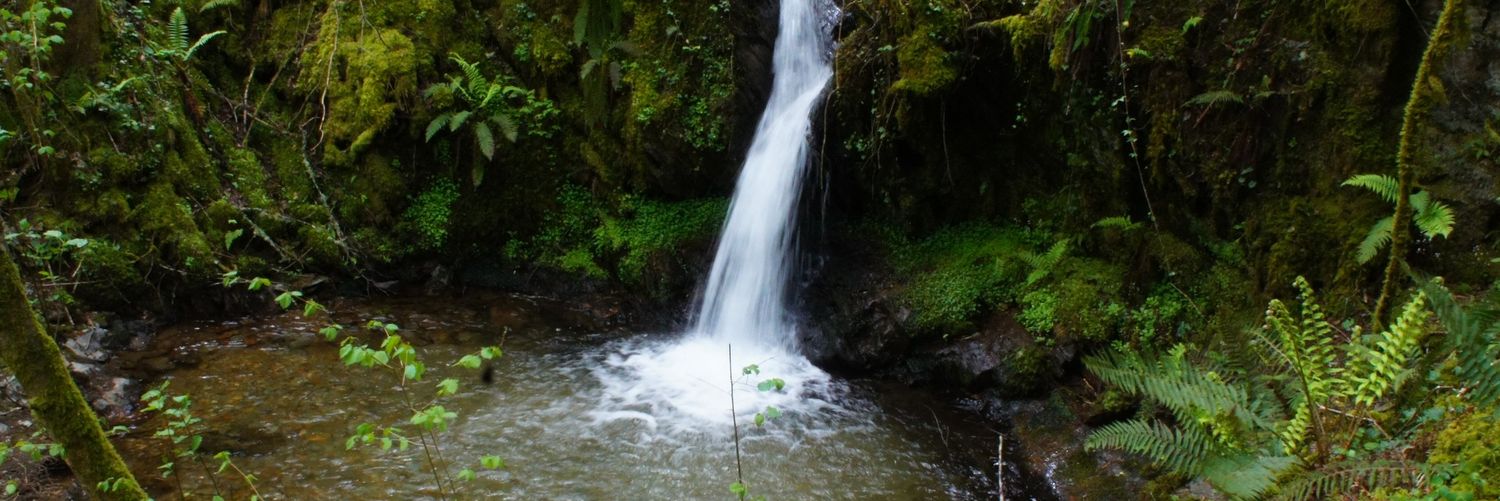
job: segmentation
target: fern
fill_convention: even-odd
[[[483,155],[488,159],[493,159],[495,151],[495,142],[493,134],[487,123],[479,122],[473,125],[477,143]]]
[[[1334,334],[1321,307],[1317,302],[1312,288],[1305,278],[1299,276],[1293,283],[1299,292],[1300,320],[1279,300],[1271,301],[1266,314],[1264,329],[1274,334],[1278,350],[1296,381],[1291,401],[1292,417],[1277,428],[1277,432],[1286,453],[1291,454],[1299,453],[1309,431],[1322,428],[1318,408],[1337,395],[1338,386],[1335,351],[1333,347]]]
[[[1389,244],[1392,238],[1392,232],[1394,221],[1393,217],[1389,216],[1378,221],[1370,228],[1369,232],[1358,248],[1356,257],[1358,262],[1362,264],[1366,263],[1373,259],[1379,251]]]
[[[1363,342],[1350,345],[1350,362],[1348,366],[1348,376],[1344,380],[1351,398],[1357,405],[1372,406],[1390,390],[1396,386],[1401,375],[1408,370],[1408,363],[1415,354],[1426,331],[1423,327],[1430,315],[1426,305],[1426,296],[1421,292],[1406,306],[1396,322],[1383,332],[1375,336],[1368,344]]]
[[[1094,223],[1091,227],[1102,229],[1114,228],[1123,231],[1132,231],[1140,228],[1141,224],[1134,221],[1127,216],[1114,216],[1104,218]]]
[[[219,8],[232,7],[239,7],[239,0],[210,0],[200,5],[199,12],[202,13]]]
[[[1090,434],[1086,443],[1087,450],[1097,450],[1103,448],[1124,450],[1149,457],[1159,465],[1183,474],[1196,475],[1200,473],[1203,461],[1208,457],[1214,445],[1213,440],[1198,427],[1174,428],[1158,422],[1148,422],[1141,420],[1131,420],[1107,425]]]
[[[1445,348],[1453,353],[1457,363],[1454,371],[1468,388],[1467,397],[1478,405],[1488,406],[1500,403],[1500,360],[1496,360],[1497,339],[1500,335],[1500,324],[1496,312],[1483,309],[1467,309],[1458,305],[1447,289],[1435,281],[1425,281],[1422,287],[1439,319],[1448,332]]]
[[[1343,186],[1347,186],[1364,188],[1380,196],[1389,203],[1395,203],[1398,195],[1398,184],[1395,178],[1387,175],[1373,174],[1359,174],[1351,177],[1342,183]]]
[[[1025,285],[1029,287],[1039,282],[1050,274],[1051,270],[1068,253],[1069,239],[1063,239],[1054,243],[1046,253],[1039,255],[1028,252],[1023,252],[1018,256],[1033,269],[1026,278]]]
[[[1410,199],[1414,209],[1414,222],[1422,233],[1430,239],[1438,236],[1449,237],[1456,223],[1456,217],[1450,207],[1438,201],[1432,200],[1428,192],[1423,191],[1412,195]]]
[[[1244,101],[1243,97],[1232,91],[1226,90],[1216,90],[1200,94],[1187,101],[1184,106],[1200,106],[1211,107],[1223,103],[1229,103],[1242,104]]]
[[[178,6],[170,15],[168,27],[168,40],[170,44],[170,50],[176,53],[182,53],[186,52],[189,46],[188,38],[189,32],[187,16],[182,8]]]
[[[1401,461],[1347,461],[1325,466],[1317,470],[1307,471],[1284,484],[1277,498],[1292,500],[1313,500],[1332,499],[1356,492],[1366,492],[1388,487],[1421,487],[1440,468],[1420,463]]]
[[[1218,490],[1236,499],[1255,499],[1271,489],[1282,475],[1298,467],[1298,458],[1293,456],[1273,455],[1260,455],[1241,452],[1227,454],[1205,461],[1200,475]]]
[[[1431,194],[1423,190],[1409,195],[1413,210],[1413,221],[1423,235],[1427,238],[1448,237],[1456,224],[1455,212],[1447,205],[1432,199]],[[1371,228],[1357,250],[1356,256],[1359,263],[1368,263],[1382,249],[1392,241],[1394,227],[1394,217],[1387,217],[1376,222]],[[1363,188],[1377,194],[1388,202],[1395,203],[1398,187],[1397,180],[1387,175],[1371,174],[1363,174],[1350,177],[1342,185]]]
[[[451,119],[453,114],[451,113],[442,113],[433,119],[428,125],[425,134],[425,141],[430,142],[437,132],[446,127]]]

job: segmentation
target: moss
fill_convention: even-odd
[[[411,39],[396,28],[353,29],[354,17],[349,13],[338,13],[334,8],[322,16],[317,39],[302,60],[303,84],[307,92],[326,91],[327,112],[321,128],[325,136],[324,161],[332,165],[352,165],[358,157],[391,122],[401,101],[413,98],[417,91],[419,55]]]
[[[705,199],[666,203],[641,199],[626,199],[620,218],[607,218],[594,234],[598,247],[609,252],[624,252],[617,265],[618,276],[627,283],[640,283],[658,259],[694,241],[710,241],[716,233],[728,209],[728,201],[724,199]]]
[[[211,272],[209,265],[214,262],[212,248],[192,218],[192,212],[184,199],[177,194],[168,183],[159,182],[151,186],[145,198],[130,217],[138,227],[158,242],[169,252],[173,262],[180,262],[192,272]]]
[[[334,232],[331,227],[324,225],[300,225],[297,234],[302,243],[301,247],[310,261],[309,265],[323,267],[337,267],[343,264],[343,251]]]
[[[897,52],[901,77],[892,85],[892,90],[920,95],[930,95],[942,90],[956,80],[957,72],[950,61],[951,57],[933,38],[933,34],[917,32],[910,35],[901,41]]]
[[[1500,447],[1493,442],[1493,438],[1500,435],[1500,420],[1489,412],[1475,411],[1455,420],[1438,434],[1436,443],[1427,460],[1428,464],[1457,464],[1457,472],[1449,482],[1448,488],[1457,493],[1468,493],[1475,499],[1492,499],[1500,495]]]
[[[410,251],[415,252],[429,251],[441,248],[446,243],[454,203],[459,197],[457,186],[454,182],[446,178],[441,178],[432,184],[412,201],[403,214],[400,229],[410,234]]]
[[[243,148],[230,148],[226,154],[228,163],[227,168],[230,186],[237,190],[244,197],[249,206],[260,209],[272,209],[273,202],[266,188],[267,182],[265,170],[256,154],[251,150]]]
[[[941,230],[925,240],[914,243],[897,242],[893,255],[893,264],[898,273],[914,277],[901,294],[903,301],[914,312],[911,321],[917,331],[950,333],[969,328],[971,319],[984,307],[1012,300],[1023,272],[1016,261],[1023,246],[1025,231],[1018,228],[970,223]]]

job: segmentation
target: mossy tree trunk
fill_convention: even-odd
[[[1414,210],[1409,200],[1415,183],[1414,164],[1416,154],[1413,144],[1417,128],[1430,110],[1434,85],[1430,80],[1435,78],[1433,65],[1451,42],[1452,33],[1450,27],[1453,18],[1461,6],[1463,0],[1446,0],[1437,23],[1421,59],[1410,96],[1405,108],[1397,155],[1398,185],[1389,259],[1384,274],[1381,290],[1373,315],[1373,322],[1378,326],[1383,326],[1386,315],[1402,280],[1401,264],[1411,247]]]
[[[28,302],[18,270],[12,259],[8,248],[0,248],[0,360],[14,373],[22,388],[33,413],[52,439],[64,446],[64,457],[82,485],[99,499],[112,500],[139,500],[147,498],[104,433],[96,416],[71,378],[59,347],[46,332]],[[109,480],[115,487],[108,492],[99,491],[98,484]]]

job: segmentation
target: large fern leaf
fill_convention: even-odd
[[[508,116],[502,113],[496,113],[490,117],[490,121],[499,127],[501,133],[508,141],[513,143],[517,141],[519,134],[519,130],[515,121]]]
[[[1397,180],[1391,176],[1378,174],[1359,174],[1351,177],[1342,183],[1343,186],[1350,186],[1364,188],[1380,196],[1390,203],[1396,203],[1399,189]]]
[[[1261,455],[1241,452],[1212,457],[1203,462],[1201,476],[1219,491],[1236,499],[1255,499],[1275,486],[1278,478],[1298,465],[1298,458],[1291,456]]]
[[[1314,500],[1335,499],[1347,493],[1373,491],[1383,487],[1421,487],[1437,468],[1426,464],[1402,461],[1347,461],[1324,466],[1315,470],[1307,471],[1283,484],[1276,498],[1292,500]]]
[[[1422,287],[1439,319],[1448,332],[1445,348],[1452,352],[1458,363],[1454,370],[1468,388],[1467,398],[1481,405],[1492,405],[1500,403],[1500,364],[1496,352],[1496,338],[1500,336],[1500,323],[1481,311],[1467,309],[1459,305],[1446,288],[1434,281],[1424,281]]]
[[[1085,447],[1092,451],[1103,448],[1117,449],[1147,456],[1160,465],[1182,474],[1197,475],[1201,470],[1202,463],[1209,455],[1214,445],[1212,438],[1198,427],[1185,427],[1175,428],[1156,421],[1132,420],[1107,425],[1090,434]]]
[[[1369,232],[1361,243],[1357,251],[1357,261],[1362,264],[1369,262],[1391,241],[1394,222],[1393,217],[1388,216],[1378,221],[1370,228]]]
[[[168,35],[171,50],[176,53],[185,53],[189,47],[189,30],[187,17],[182,7],[177,7],[170,16],[168,27]]]
[[[1432,199],[1430,192],[1422,191],[1412,195],[1410,199],[1414,210],[1413,221],[1426,238],[1432,239],[1439,236],[1448,237],[1456,224],[1456,216],[1450,207],[1443,203]]]
[[[473,127],[476,141],[481,152],[487,159],[493,159],[495,151],[495,140],[490,127],[483,121],[475,123]]]
[[[425,134],[425,141],[430,142],[437,132],[447,126],[452,117],[453,113],[443,113],[434,118],[427,126]]]
[[[191,59],[196,52],[210,41],[218,36],[226,34],[227,32],[223,30],[219,30],[203,35],[185,51],[180,57],[185,61]]]
[[[1430,316],[1424,293],[1419,293],[1406,306],[1396,321],[1382,333],[1372,336],[1370,341],[1349,344],[1350,361],[1345,379],[1351,397],[1356,404],[1370,407],[1397,385],[1402,374],[1409,370],[1409,362],[1416,353],[1426,332],[1424,325]]]

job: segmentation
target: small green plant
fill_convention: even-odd
[[[168,392],[169,382],[164,383],[142,394],[143,412],[160,414],[167,422],[153,433],[153,437],[161,439],[167,448],[159,467],[162,477],[176,480],[178,491],[184,499],[192,494],[183,487],[181,467],[184,463],[198,466],[209,481],[213,491],[212,498],[216,501],[222,501],[227,494],[222,490],[218,476],[231,469],[251,494],[248,499],[254,501],[264,499],[256,487],[256,477],[241,470],[233,461],[228,451],[221,451],[209,456],[202,451],[203,437],[199,432],[204,420],[193,415],[191,410],[192,400],[188,394],[174,395]],[[108,481],[98,487],[102,490],[109,491],[115,487]],[[218,464],[210,468],[210,461]]]
[[[44,437],[42,432],[38,431],[31,434],[30,439],[8,440],[0,440],[0,465],[4,465],[17,453],[28,457],[32,462],[37,462],[47,458],[62,459],[63,449],[61,444],[41,442]],[[8,497],[19,495],[22,487],[19,481],[12,479],[4,479],[3,495]]]
[[[557,112],[549,100],[537,98],[533,91],[509,83],[511,79],[502,75],[492,79],[484,75],[477,62],[471,63],[457,54],[451,54],[449,59],[459,66],[461,72],[450,77],[449,82],[431,85],[424,94],[430,101],[450,103],[451,110],[439,114],[430,121],[425,131],[425,140],[429,142],[441,131],[453,133],[467,126],[479,151],[486,161],[493,160],[496,150],[496,127],[501,137],[512,143],[517,141],[524,123],[533,134],[551,135],[545,125]],[[476,161],[471,172],[471,180],[476,186],[482,183],[486,170],[486,163]]]
[[[761,375],[760,367],[756,364],[751,364],[742,368],[738,377],[731,376],[730,385],[730,395],[731,415],[735,416],[733,434],[735,449],[736,481],[730,484],[729,491],[740,500],[765,501],[765,496],[753,496],[744,480],[740,455],[740,435],[733,395],[735,386],[741,383],[743,379]],[[764,426],[768,421],[780,418],[783,414],[779,408],[767,405],[764,410],[756,413],[753,418],[756,428]],[[767,378],[756,383],[756,390],[762,392],[780,392],[784,390],[786,385],[785,381],[779,378]],[[730,351],[730,358],[732,362],[732,345]]]
[[[1413,221],[1422,235],[1429,239],[1449,236],[1455,225],[1455,215],[1452,209],[1442,202],[1433,199],[1429,191],[1419,191],[1410,195],[1409,200],[1414,211]],[[1356,256],[1360,263],[1366,263],[1373,259],[1377,253],[1389,244],[1393,237],[1394,215],[1377,221],[1371,228],[1359,247]],[[1395,204],[1398,191],[1398,184],[1396,179],[1386,175],[1372,174],[1360,174],[1345,180],[1343,185],[1364,188],[1380,196],[1391,203]]]
[[[353,434],[345,440],[349,450],[362,446],[376,447],[383,451],[407,452],[414,442],[419,445],[427,472],[431,474],[441,500],[457,495],[456,481],[471,481],[477,478],[476,468],[493,470],[506,467],[502,458],[494,455],[482,455],[475,464],[462,466],[455,472],[444,455],[440,437],[458,417],[457,413],[441,405],[442,399],[457,394],[460,389],[460,380],[446,377],[430,387],[425,385],[428,367],[415,347],[400,335],[400,327],[395,323],[371,320],[365,324],[365,331],[373,334],[379,342],[349,331],[343,324],[330,323],[318,331],[327,341],[339,343],[339,361],[345,366],[383,371],[395,379],[395,392],[401,399],[402,410],[412,414],[407,423],[410,427],[379,425],[367,422],[356,425]],[[276,294],[272,299],[283,311],[299,306],[305,318],[328,312],[326,307],[299,291],[280,286],[263,277],[241,278],[236,270],[222,274],[222,284],[226,287],[244,285],[248,291],[266,290]],[[481,370],[488,361],[496,360],[503,354],[499,346],[485,346],[452,362],[450,366],[470,370]]]
[[[154,48],[154,55],[171,61],[177,64],[187,64],[197,52],[210,41],[219,36],[223,35],[228,32],[221,30],[202,35],[195,40],[190,41],[190,30],[187,15],[183,8],[179,7],[173,10],[168,22],[166,43]]]
[[[65,20],[71,17],[72,11],[54,0],[38,0],[22,3],[14,3],[0,9],[0,54],[0,89],[9,90],[13,99],[14,110],[23,123],[23,138],[34,156],[32,161],[54,155],[57,149],[49,142],[58,132],[44,124],[52,123],[53,108],[48,106],[58,100],[50,86],[54,77],[45,69],[57,47],[64,43],[62,35],[66,28]],[[14,136],[13,132],[0,133],[0,147]]]
[[[415,198],[403,214],[402,221],[415,236],[417,240],[412,245],[413,251],[423,251],[439,249],[446,243],[453,205],[459,197],[458,186],[447,178],[440,178]]]

